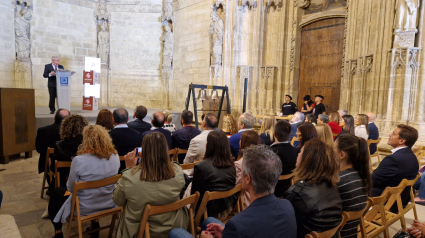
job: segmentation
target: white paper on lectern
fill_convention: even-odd
[[[93,70],[95,72],[100,73],[101,71],[101,62],[100,58],[89,57],[85,57],[85,71],[89,71]]]
[[[91,97],[100,98],[100,84],[98,84],[90,85],[89,83],[85,83],[84,86],[84,97],[89,98],[87,97]]]

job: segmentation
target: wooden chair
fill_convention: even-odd
[[[60,171],[59,173],[58,168],[70,168],[71,166],[71,161],[56,161],[55,164],[55,177],[56,181],[55,185],[56,189],[58,187],[60,187]]]
[[[375,153],[370,155],[370,166],[373,171],[376,167],[373,167],[372,164],[372,158],[374,157],[378,157],[378,165],[379,165],[381,161],[380,159],[379,150],[378,146],[377,145],[377,149]],[[370,144],[374,144],[378,145],[380,143],[381,139],[379,136],[378,140],[374,140],[370,139],[366,141],[369,148]]]
[[[231,215],[235,214],[236,212],[240,214],[242,206],[239,204],[243,202],[243,194],[242,185],[238,183],[233,189],[226,191],[221,192],[215,191],[214,192],[206,191],[197,212],[195,219],[195,227],[199,232],[200,230],[200,225],[202,217],[203,215],[204,219],[208,218],[207,209],[207,203],[210,201],[229,197],[235,194],[237,194],[238,198],[237,204],[233,207],[233,212],[232,210]]]
[[[417,156],[418,163],[420,168],[424,165],[425,165],[425,162],[421,162],[422,159],[425,154],[425,150],[418,150],[418,152],[414,154]],[[422,146],[421,148],[423,148]]]
[[[193,217],[195,208],[197,204],[200,195],[198,191],[196,193],[192,195],[174,203],[166,205],[158,206],[150,206],[148,203],[145,207],[141,221],[139,229],[138,238],[150,238],[149,225],[148,220],[149,216],[157,214],[170,212],[172,211],[176,211],[190,204],[189,213],[189,226],[190,232],[195,238],[195,229]]]
[[[305,238],[327,238],[332,237],[337,233],[339,233],[342,228],[343,222],[342,220],[341,222],[338,226],[334,228],[320,233],[313,231],[309,234],[306,235]]]
[[[385,212],[385,217],[382,217],[382,214],[378,214],[373,218],[373,222],[377,224],[383,224],[383,220],[386,220],[386,224],[389,226],[396,222],[396,221],[400,220],[401,226],[402,227],[406,228],[406,226],[403,212],[403,208],[401,198],[401,194],[406,187],[407,183],[407,179],[403,179],[400,184],[396,187],[391,187],[391,194],[388,200],[385,204],[384,208]],[[398,213],[397,214],[390,211],[391,207],[395,204],[396,204],[398,209]]]
[[[388,187],[379,197],[369,197],[365,215],[361,217],[359,233],[359,237],[366,238],[370,238],[375,237],[384,231],[384,237],[389,238],[389,234],[387,222],[385,218],[381,224],[375,224],[373,221],[374,217],[379,214],[385,214],[384,206],[391,194],[391,188]]]
[[[70,237],[71,225],[72,221],[76,220],[78,225],[78,232],[79,238],[83,238],[82,223],[87,222],[107,216],[112,215],[112,219],[110,225],[104,226],[97,229],[92,230],[84,232],[84,234],[88,234],[104,229],[109,228],[109,233],[108,238],[112,237],[114,227],[118,214],[122,212],[122,207],[119,207],[103,211],[93,214],[81,217],[80,210],[79,197],[77,192],[80,190],[98,188],[117,183],[121,175],[117,175],[101,180],[97,181],[85,182],[75,182],[73,188],[71,206],[71,213],[70,218],[68,222],[68,227],[66,237],[68,238]],[[74,213],[75,211],[77,215],[75,217]]]
[[[291,141],[291,145],[293,146],[295,141],[298,141],[297,137],[293,137]]]
[[[334,138],[338,136],[340,134],[336,133],[333,133],[333,136]]]
[[[198,161],[197,161],[193,163],[185,164],[180,164],[180,165],[182,169],[183,170],[194,169],[195,164],[196,164],[202,161],[202,160]]]
[[[417,146],[416,149],[414,149],[415,147],[416,146],[412,147],[412,150],[417,157],[421,154],[423,147],[424,146]]]
[[[279,180],[286,180],[291,179],[291,186],[295,185],[294,184],[294,182],[292,178],[293,178],[294,174],[295,173],[291,173],[291,174],[284,175],[280,175],[279,178]]]
[[[188,150],[186,150],[178,148],[175,158],[175,161],[178,162],[179,162],[178,159],[178,155],[183,154],[187,154]]]
[[[120,161],[125,161],[125,160],[124,156],[119,156]]]
[[[416,182],[421,176],[420,172],[416,177],[415,179],[411,180],[406,180],[406,187],[409,186],[410,186],[410,193],[411,201],[406,206],[403,210],[403,215],[404,217],[406,213],[412,209],[413,209],[414,215],[415,220],[418,220],[418,218],[415,201],[414,198],[413,186]]]
[[[359,211],[354,211],[350,212],[344,211],[342,215],[343,219],[342,222],[341,227],[341,231],[347,222],[356,220],[361,218],[368,210],[372,204],[372,201],[368,199],[366,204],[365,208]]]
[[[54,148],[52,148],[48,147],[47,150],[46,155],[44,172],[43,176],[43,180],[42,185],[40,198],[43,198],[44,194],[44,190],[49,188],[49,186],[46,186],[46,184],[47,174],[50,178],[49,182],[53,182],[53,173],[54,172],[50,171],[50,154],[53,154],[54,152]]]
[[[176,157],[177,151],[178,153],[178,148],[174,148],[174,149],[169,150],[169,153],[168,151],[171,161],[176,161],[177,158]]]

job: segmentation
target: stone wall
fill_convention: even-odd
[[[12,87],[14,86],[13,82],[15,69],[14,60],[15,62],[15,46],[14,23],[14,9],[12,4],[8,1],[0,1],[0,64],[0,87]]]

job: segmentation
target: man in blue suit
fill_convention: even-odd
[[[215,237],[230,238],[240,237],[249,238],[267,237],[268,238],[296,238],[297,228],[294,209],[288,200],[276,198],[273,193],[282,169],[280,159],[267,145],[257,145],[246,148],[244,152],[243,168],[241,178],[242,188],[249,193],[251,200],[251,204],[242,212],[232,217],[225,225],[214,218],[207,218],[202,225],[202,229],[201,238],[211,238]],[[175,228],[169,234],[169,238],[193,238],[186,230],[181,228]]]
[[[379,137],[379,131],[377,127],[374,122],[376,118],[376,116],[374,113],[370,112],[366,114],[368,116],[369,120],[368,129],[369,127],[369,134],[368,139],[377,140]],[[377,144],[373,143],[374,144],[370,144],[369,148],[370,150],[370,154],[374,154],[377,150]]]
[[[419,168],[417,158],[410,148],[414,145],[418,138],[418,132],[414,127],[401,124],[389,135],[388,144],[393,147],[392,154],[384,158],[382,161],[372,174],[372,185],[373,183],[372,197],[380,196],[386,187],[397,187],[403,179],[412,180],[417,176]],[[401,197],[403,205],[404,207],[410,200],[410,185],[402,192]]]
[[[297,137],[296,134],[297,130],[297,126],[305,120],[305,116],[304,114],[300,112],[296,112],[292,117],[290,122],[292,127],[292,130],[289,138],[289,142],[291,142],[293,138],[293,137]],[[297,141],[292,145],[295,147],[297,147],[300,143],[301,142]]]
[[[244,113],[239,117],[238,122],[238,126],[239,130],[237,134],[232,135],[229,139],[229,142],[231,149],[232,156],[236,159],[237,159],[239,152],[240,145],[239,144],[241,137],[242,132],[249,130],[252,130],[253,126],[254,126],[255,120],[253,115],[248,113]]]

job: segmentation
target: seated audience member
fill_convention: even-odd
[[[133,237],[137,236],[143,212],[146,205],[149,204],[154,206],[171,204],[178,201],[180,192],[185,183],[183,172],[179,165],[170,161],[167,148],[168,146],[164,135],[158,132],[148,134],[144,138],[142,144],[141,162],[136,166],[138,158],[133,150],[125,156],[126,167],[113,192],[113,200],[117,206],[124,206],[124,212],[119,223],[117,237]],[[148,221],[150,226],[149,230],[152,237],[166,237],[172,228],[187,227],[189,223],[187,208],[185,207],[178,211],[150,216]]]
[[[327,124],[329,121],[329,116],[325,114],[319,114],[317,119],[317,123],[320,124]]]
[[[271,116],[264,116],[262,122],[262,128],[260,136],[261,143],[270,146],[274,141],[274,129],[276,122],[276,120],[274,116],[270,115]]]
[[[310,123],[302,122],[304,123],[299,124],[297,128],[296,134],[298,139],[300,142],[300,144],[296,147],[295,147],[297,150],[297,154],[299,154],[302,148],[308,140],[319,137],[317,135],[317,131],[314,126]]]
[[[363,114],[358,114],[355,120],[355,126],[356,124],[355,131],[355,135],[364,139],[367,140],[369,135],[368,123],[368,119],[367,115]]]
[[[63,120],[61,126],[60,132],[61,140],[57,142],[54,148],[54,154],[51,155],[51,171],[55,171],[55,165],[56,161],[71,161],[77,154],[78,149],[81,144],[83,140],[83,131],[86,126],[88,126],[88,122],[83,116],[79,115],[70,115]],[[59,168],[60,176],[60,186],[66,188],[66,184],[68,177],[70,169],[68,168]],[[54,183],[51,183],[49,187],[54,188]]]
[[[354,130],[354,120],[353,116],[349,115],[344,115],[340,121],[339,124],[342,129],[341,133],[336,136],[335,140],[338,139],[339,136],[343,134],[350,134],[355,135]]]
[[[54,148],[56,142],[60,140],[60,125],[63,119],[70,115],[69,111],[65,109],[57,109],[54,119],[54,123],[50,125],[38,128],[37,131],[36,142],[36,150],[40,155],[38,165],[38,172],[40,173],[44,172],[45,168],[46,155],[47,147]]]
[[[172,135],[176,130],[176,128],[175,124],[172,124],[172,120],[173,120],[172,114],[168,110],[164,110],[163,113],[165,117],[165,120],[164,124],[162,128],[170,131]]]
[[[241,134],[243,131],[252,130],[253,127],[255,122],[254,116],[248,113],[244,113],[239,117],[238,122],[238,128],[239,130],[237,134],[232,135],[229,139],[230,146],[232,155],[235,159],[238,157],[239,151],[239,145]]]
[[[292,103],[292,97],[289,95],[285,95],[285,102],[282,106],[282,112],[284,116],[293,115],[298,110],[296,105],[293,101]]]
[[[289,139],[290,143],[292,141],[293,137],[297,137],[296,132],[297,132],[297,128],[300,123],[304,122],[304,117],[306,116],[302,113],[298,112],[296,112],[291,119],[290,123],[292,127],[292,130]],[[300,143],[298,137],[298,141],[295,141],[293,145],[295,147],[297,147]],[[307,115],[309,115],[308,113]]]
[[[184,164],[193,163],[201,160],[204,159],[206,148],[207,138],[209,134],[210,133],[216,129],[218,122],[217,118],[214,114],[210,113],[208,113],[204,118],[203,122],[202,123],[202,129],[203,129],[201,133],[190,141],[190,143],[188,151],[184,160]],[[186,170],[185,172],[190,178],[193,174],[193,170]]]
[[[227,137],[224,133],[217,131],[213,131],[208,134],[206,145],[206,148],[204,160],[196,164],[195,163],[191,191],[191,195],[198,191],[200,195],[199,201],[202,201],[205,191],[228,191],[235,187],[236,179],[236,172]],[[232,196],[227,198],[211,201],[207,205],[207,210],[208,216],[216,217],[220,220],[225,219],[230,212],[237,201],[237,196]],[[198,203],[197,208],[198,208],[200,203]]]
[[[317,134],[319,139],[320,139],[328,145],[333,147],[334,145],[333,134],[331,130],[331,129],[328,124],[319,124],[314,128],[316,128]]]
[[[296,162],[297,158],[297,149],[290,144],[289,137],[291,133],[292,129],[291,125],[287,121],[283,120],[279,120],[276,125],[274,135],[275,133],[276,142],[272,144],[270,148],[278,155],[281,161],[282,165],[282,171],[281,175],[291,174],[295,167]],[[282,197],[286,191],[291,185],[291,180],[282,180],[277,183],[274,194],[278,197]]]
[[[163,128],[165,120],[166,119],[164,114],[162,112],[158,111],[157,111],[153,113],[151,122],[152,126],[151,130],[146,132],[142,134],[141,138],[143,141],[144,136],[145,136],[150,133],[157,132],[158,132],[162,133],[165,137],[167,141],[168,147],[167,151],[174,147],[172,147],[172,142],[171,133],[170,131]]]
[[[378,140],[379,138],[379,131],[377,127],[374,122],[375,122],[376,116],[374,113],[370,112],[367,113],[367,114],[369,122],[368,125],[369,132],[368,139],[374,140]],[[375,143],[371,144],[369,145],[370,154],[374,154],[377,150],[377,144]]]
[[[241,140],[240,144],[241,144],[237,161],[235,161],[236,175],[236,184],[240,184],[241,182],[242,171],[243,155],[243,150],[248,147],[252,145],[257,145],[261,144],[260,138],[257,132],[256,132],[252,130],[250,131],[244,131],[241,135]],[[244,208],[248,207],[251,203],[250,196],[249,198],[249,193],[245,191],[244,194]]]
[[[96,123],[94,124],[98,125],[103,126],[108,132],[112,130],[114,127],[113,119],[113,115],[111,111],[107,109],[104,109],[100,110],[96,119]]]
[[[317,125],[317,120],[313,114],[309,114],[305,115],[305,122],[309,122],[315,126]]]
[[[229,137],[234,134],[238,133],[238,129],[236,120],[233,116],[232,114],[228,114],[224,116],[223,121],[222,131],[221,129],[222,133],[223,132]]]
[[[338,112],[340,121],[342,118],[342,116],[347,115],[348,115],[348,110],[344,109],[339,109]]]
[[[317,119],[320,114],[325,114],[325,109],[326,111],[324,104],[322,102],[325,98],[321,95],[316,95],[315,98],[315,104],[316,104],[313,110],[313,113]]]
[[[301,112],[305,114],[305,115],[310,114],[312,114],[314,108],[316,104],[311,100],[311,96],[309,95],[305,95],[303,99],[304,101],[303,107],[301,108]]]
[[[412,180],[417,176],[419,168],[417,158],[410,148],[414,145],[418,138],[418,131],[414,128],[410,126],[399,124],[395,130],[390,135],[387,144],[393,147],[392,154],[384,158],[376,169],[372,172],[372,183],[373,185],[372,196],[380,196],[386,187],[397,187],[403,179]],[[401,196],[403,207],[410,201],[410,185],[402,192]]]
[[[421,205],[425,205],[425,173],[422,173],[420,178],[418,179],[413,187],[414,189],[418,191],[418,196],[414,198],[415,202],[416,203]]]
[[[339,125],[339,122],[340,118],[338,112],[331,112],[329,115],[329,122],[327,123],[331,129],[333,134],[337,134],[341,133],[342,129]],[[335,139],[335,137],[332,138]]]
[[[74,181],[81,182],[98,181],[116,175],[120,164],[119,158],[109,135],[107,131],[102,126],[96,125],[89,125],[83,129],[83,141],[77,153],[77,156],[72,160],[71,167],[67,184],[67,191],[73,192]],[[112,199],[112,195],[115,185],[110,185],[103,187],[78,191],[81,216],[85,216],[106,210],[111,209],[116,207]],[[52,192],[48,207],[49,215],[55,229],[55,238],[64,237],[61,230],[63,222],[64,224],[71,213],[71,196],[64,196],[66,188],[55,188]],[[100,227],[98,222],[92,221],[90,229],[96,229]]]
[[[370,171],[370,158],[367,143],[363,138],[360,138],[350,134],[343,134],[335,141],[335,145],[334,147],[338,157],[341,161],[339,174],[340,180],[337,184],[340,195],[343,202],[343,210],[348,212],[359,211],[365,208],[368,195],[370,195],[372,185],[372,181]],[[360,218],[346,223],[340,233],[342,238],[347,237],[357,237],[357,228],[360,222]]]
[[[200,238],[211,238],[215,237],[230,238],[242,237],[245,238],[257,238],[261,237],[274,238],[296,238],[297,225],[295,218],[294,209],[290,203],[285,199],[276,198],[273,194],[276,184],[281,173],[281,166],[279,158],[266,145],[257,145],[244,149],[244,156],[242,178],[242,188],[249,193],[252,200],[252,204],[240,213],[232,217],[225,225],[216,219],[209,217],[202,223],[203,231]],[[182,229],[173,229],[168,236],[171,238],[193,238],[188,232]]]
[[[147,114],[147,108],[141,105],[139,106],[137,106],[134,112],[133,116],[134,120],[130,122],[127,123],[128,127],[139,132],[140,136],[141,135],[146,132],[151,130],[152,126],[150,123],[143,121]]]
[[[118,108],[113,111],[113,119],[115,127],[109,133],[110,136],[119,156],[125,156],[128,152],[133,151],[136,147],[140,147],[142,139],[141,141],[139,132],[132,129],[127,126],[128,118],[128,113],[126,109],[122,108]],[[125,161],[120,161],[120,167],[118,172],[125,169]]]
[[[294,208],[297,222],[297,238],[303,238],[312,231],[321,232],[331,229],[339,225],[342,219],[342,201],[336,184],[339,180],[338,171],[339,173],[339,162],[336,154],[333,148],[317,138],[308,141],[298,155],[294,179],[295,185],[289,188],[283,197],[290,201]],[[333,237],[338,237],[338,233]]]
[[[191,140],[200,134],[201,132],[192,125],[193,121],[193,114],[192,112],[188,110],[184,110],[181,115],[181,123],[183,127],[183,128],[175,131],[172,135],[172,144],[174,148],[180,148],[178,149],[188,150],[189,146]],[[180,164],[182,164],[184,159],[185,159],[186,154],[179,154],[178,156],[178,160]]]

